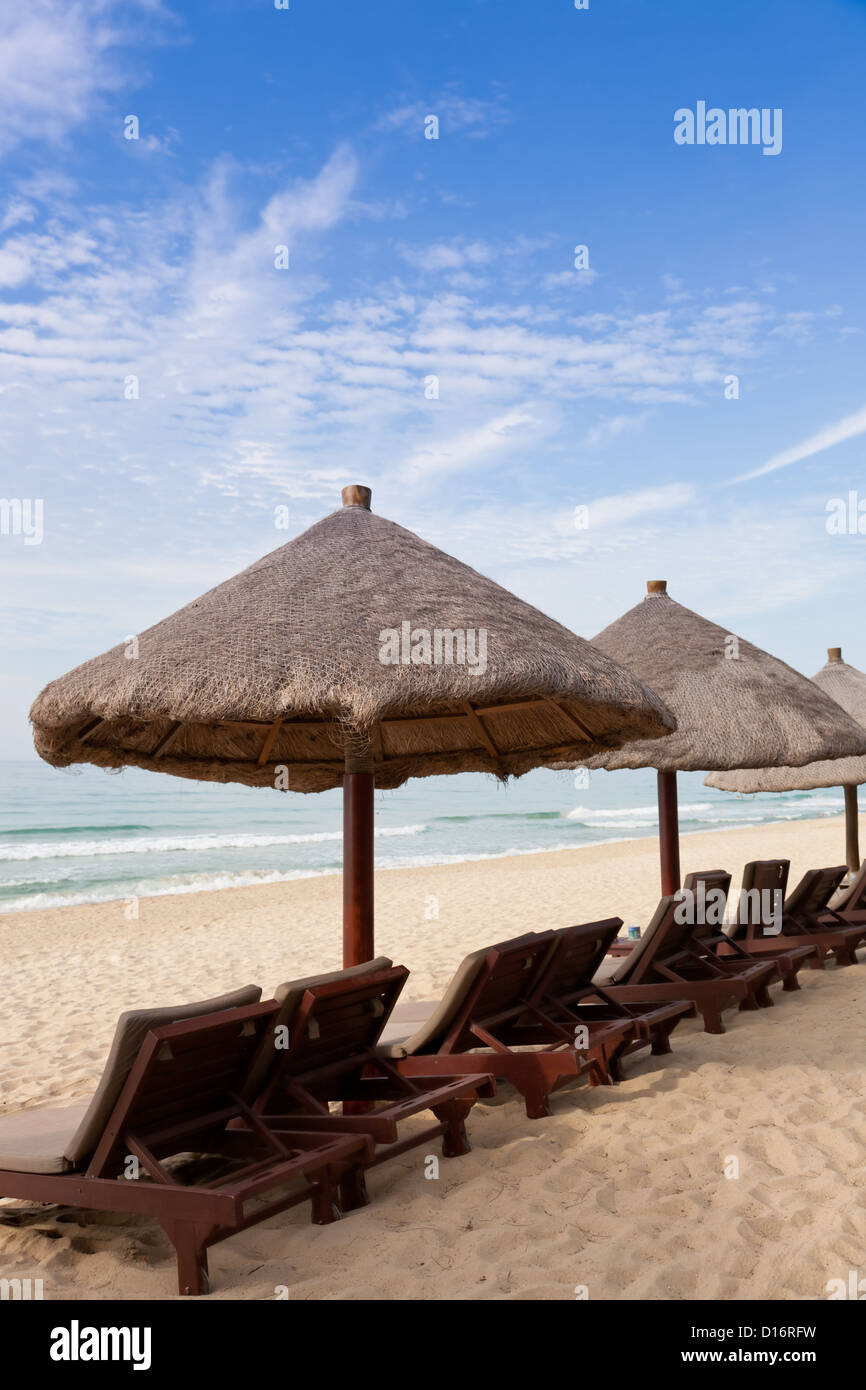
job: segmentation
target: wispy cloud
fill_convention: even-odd
[[[143,46],[156,40],[159,28],[170,16],[157,0],[42,0],[29,0],[23,5],[7,4],[0,9],[0,156],[23,142],[42,141],[56,142],[87,120],[105,97],[141,78]],[[134,40],[136,51],[134,59],[124,50]],[[147,20],[146,28],[138,21]]]
[[[427,118],[432,115],[439,119],[442,135],[462,132],[473,138],[482,139],[508,119],[508,112],[503,93],[495,87],[488,98],[466,97],[452,84],[427,100],[419,99],[405,100],[380,116],[375,122],[374,129],[381,132],[399,131],[423,137]]]
[[[420,269],[433,271],[446,270],[458,270],[468,266],[475,267],[486,264],[491,260],[493,252],[491,247],[484,242],[476,241],[469,242],[457,239],[448,243],[437,243],[419,248],[407,247],[400,247],[400,256],[410,264]]]
[[[866,407],[831,425],[826,426],[800,443],[775,455],[759,468],[743,474],[730,481],[734,483],[756,478],[804,460],[836,445],[845,442],[866,432]]]

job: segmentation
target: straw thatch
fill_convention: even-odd
[[[31,708],[37,752],[56,767],[84,761],[112,769],[128,765],[204,780],[274,786],[286,771],[291,790],[316,791],[340,785],[347,757],[375,772],[377,786],[395,788],[410,777],[473,770],[505,776],[616,746],[626,738],[662,736],[675,722],[658,697],[595,648],[490,580],[366,507],[366,489],[347,490],[354,501],[139,636],[137,657],[121,644],[49,684]],[[421,632],[466,632],[476,665],[459,664],[460,648],[445,637],[431,662],[382,663],[383,632],[401,629],[405,622],[418,657],[427,655]],[[480,630],[486,632],[486,670],[482,670]]]
[[[664,581],[651,581],[652,590],[637,606],[592,639],[595,646],[630,669],[661,696],[677,719],[677,732],[662,740],[641,740],[585,761],[587,767],[610,769],[652,767],[663,771],[714,770],[780,765],[799,766],[819,758],[866,754],[866,731],[818,686],[778,659],[673,601],[664,590]]]
[[[805,790],[866,783],[866,757],[851,757],[813,762],[800,767],[785,766],[762,769],[739,769],[735,771],[711,773],[705,780],[705,784],[724,790],[746,793]],[[828,661],[811,679],[861,725],[866,727],[866,674],[842,660],[839,648],[831,648]]]

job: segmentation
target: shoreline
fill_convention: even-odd
[[[281,876],[255,883],[229,883],[217,888],[177,888],[160,891],[48,905],[36,903],[32,906],[0,906],[0,924],[7,917],[28,916],[35,913],[64,912],[80,908],[86,909],[166,898],[186,898],[236,892],[255,891],[322,878],[341,877],[342,867],[330,867],[325,869],[293,870]],[[658,840],[657,827],[652,833],[599,839],[585,844],[526,850],[514,849],[488,855],[460,856],[422,863],[375,866],[375,875],[394,872],[412,873],[470,865],[565,854],[578,854],[604,847]],[[836,823],[844,827],[844,816],[829,815],[745,824],[732,827],[709,827],[703,830],[686,832],[680,836],[681,845],[692,839],[709,835],[744,834],[787,827]]]

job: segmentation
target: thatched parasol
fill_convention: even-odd
[[[855,756],[811,762],[799,767],[781,766],[710,773],[704,783],[718,789],[743,793],[810,790],[841,785],[845,792],[846,860],[853,875],[860,867],[857,786],[866,782],[866,757]],[[811,679],[862,726],[866,727],[866,674],[842,660],[841,647],[828,648],[828,661]]]
[[[583,760],[586,767],[611,769],[650,767],[657,768],[662,894],[673,893],[680,885],[676,775],[679,770],[725,770],[735,768],[803,765],[816,759],[866,754],[866,731],[818,686],[773,656],[673,601],[666,592],[666,581],[650,581],[643,601],[592,639],[593,645],[633,671],[663,698],[677,719],[677,730],[666,739],[636,740],[619,749]]]
[[[344,506],[299,536],[140,635],[136,653],[123,643],[48,685],[31,708],[36,750],[55,767],[83,761],[112,769],[130,765],[191,778],[311,792],[342,785],[344,791],[344,955],[347,964],[373,957],[373,787],[395,788],[411,777],[473,770],[505,777],[617,746],[627,738],[663,737],[676,723],[657,696],[591,645],[477,572],[369,509],[370,489],[354,486],[343,490]]]

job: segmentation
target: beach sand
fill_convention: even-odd
[[[308,1207],[298,1207],[213,1248],[210,1259],[214,1299],[291,1299],[574,1299],[584,1287],[590,1299],[810,1299],[826,1297],[826,1281],[866,1269],[866,963],[852,968],[802,972],[800,994],[773,993],[776,1007],[756,1013],[727,1012],[725,1036],[706,1035],[697,1019],[678,1026],[670,1056],[626,1058],[626,1080],[617,1087],[589,1089],[584,1082],[553,1096],[553,1117],[533,1123],[507,1085],[470,1115],[471,1155],[441,1163],[439,1179],[426,1179],[423,1146],[375,1170],[368,1179],[373,1204],[328,1227],[311,1226]],[[136,921],[121,902],[0,916],[3,970],[1,1061],[2,1111],[87,1098],[100,1073],[118,1013],[127,1008],[192,1000],[255,981],[268,998],[279,981],[339,965],[341,884],[336,876],[218,892],[141,899]],[[377,950],[412,969],[403,998],[426,998],[442,990],[466,951],[522,932],[616,915],[645,926],[658,898],[657,843],[646,839],[567,851],[377,873]],[[21,1204],[3,1204],[0,1220],[0,1277],[42,1278],[45,1299],[175,1298],[174,1253],[159,1227],[143,1219],[40,1209],[23,1220]],[[682,869],[727,867],[737,885],[746,859],[784,855],[792,859],[791,884],[809,867],[841,862],[843,824],[834,818],[682,837]],[[725,1178],[734,1158],[740,1177]]]

